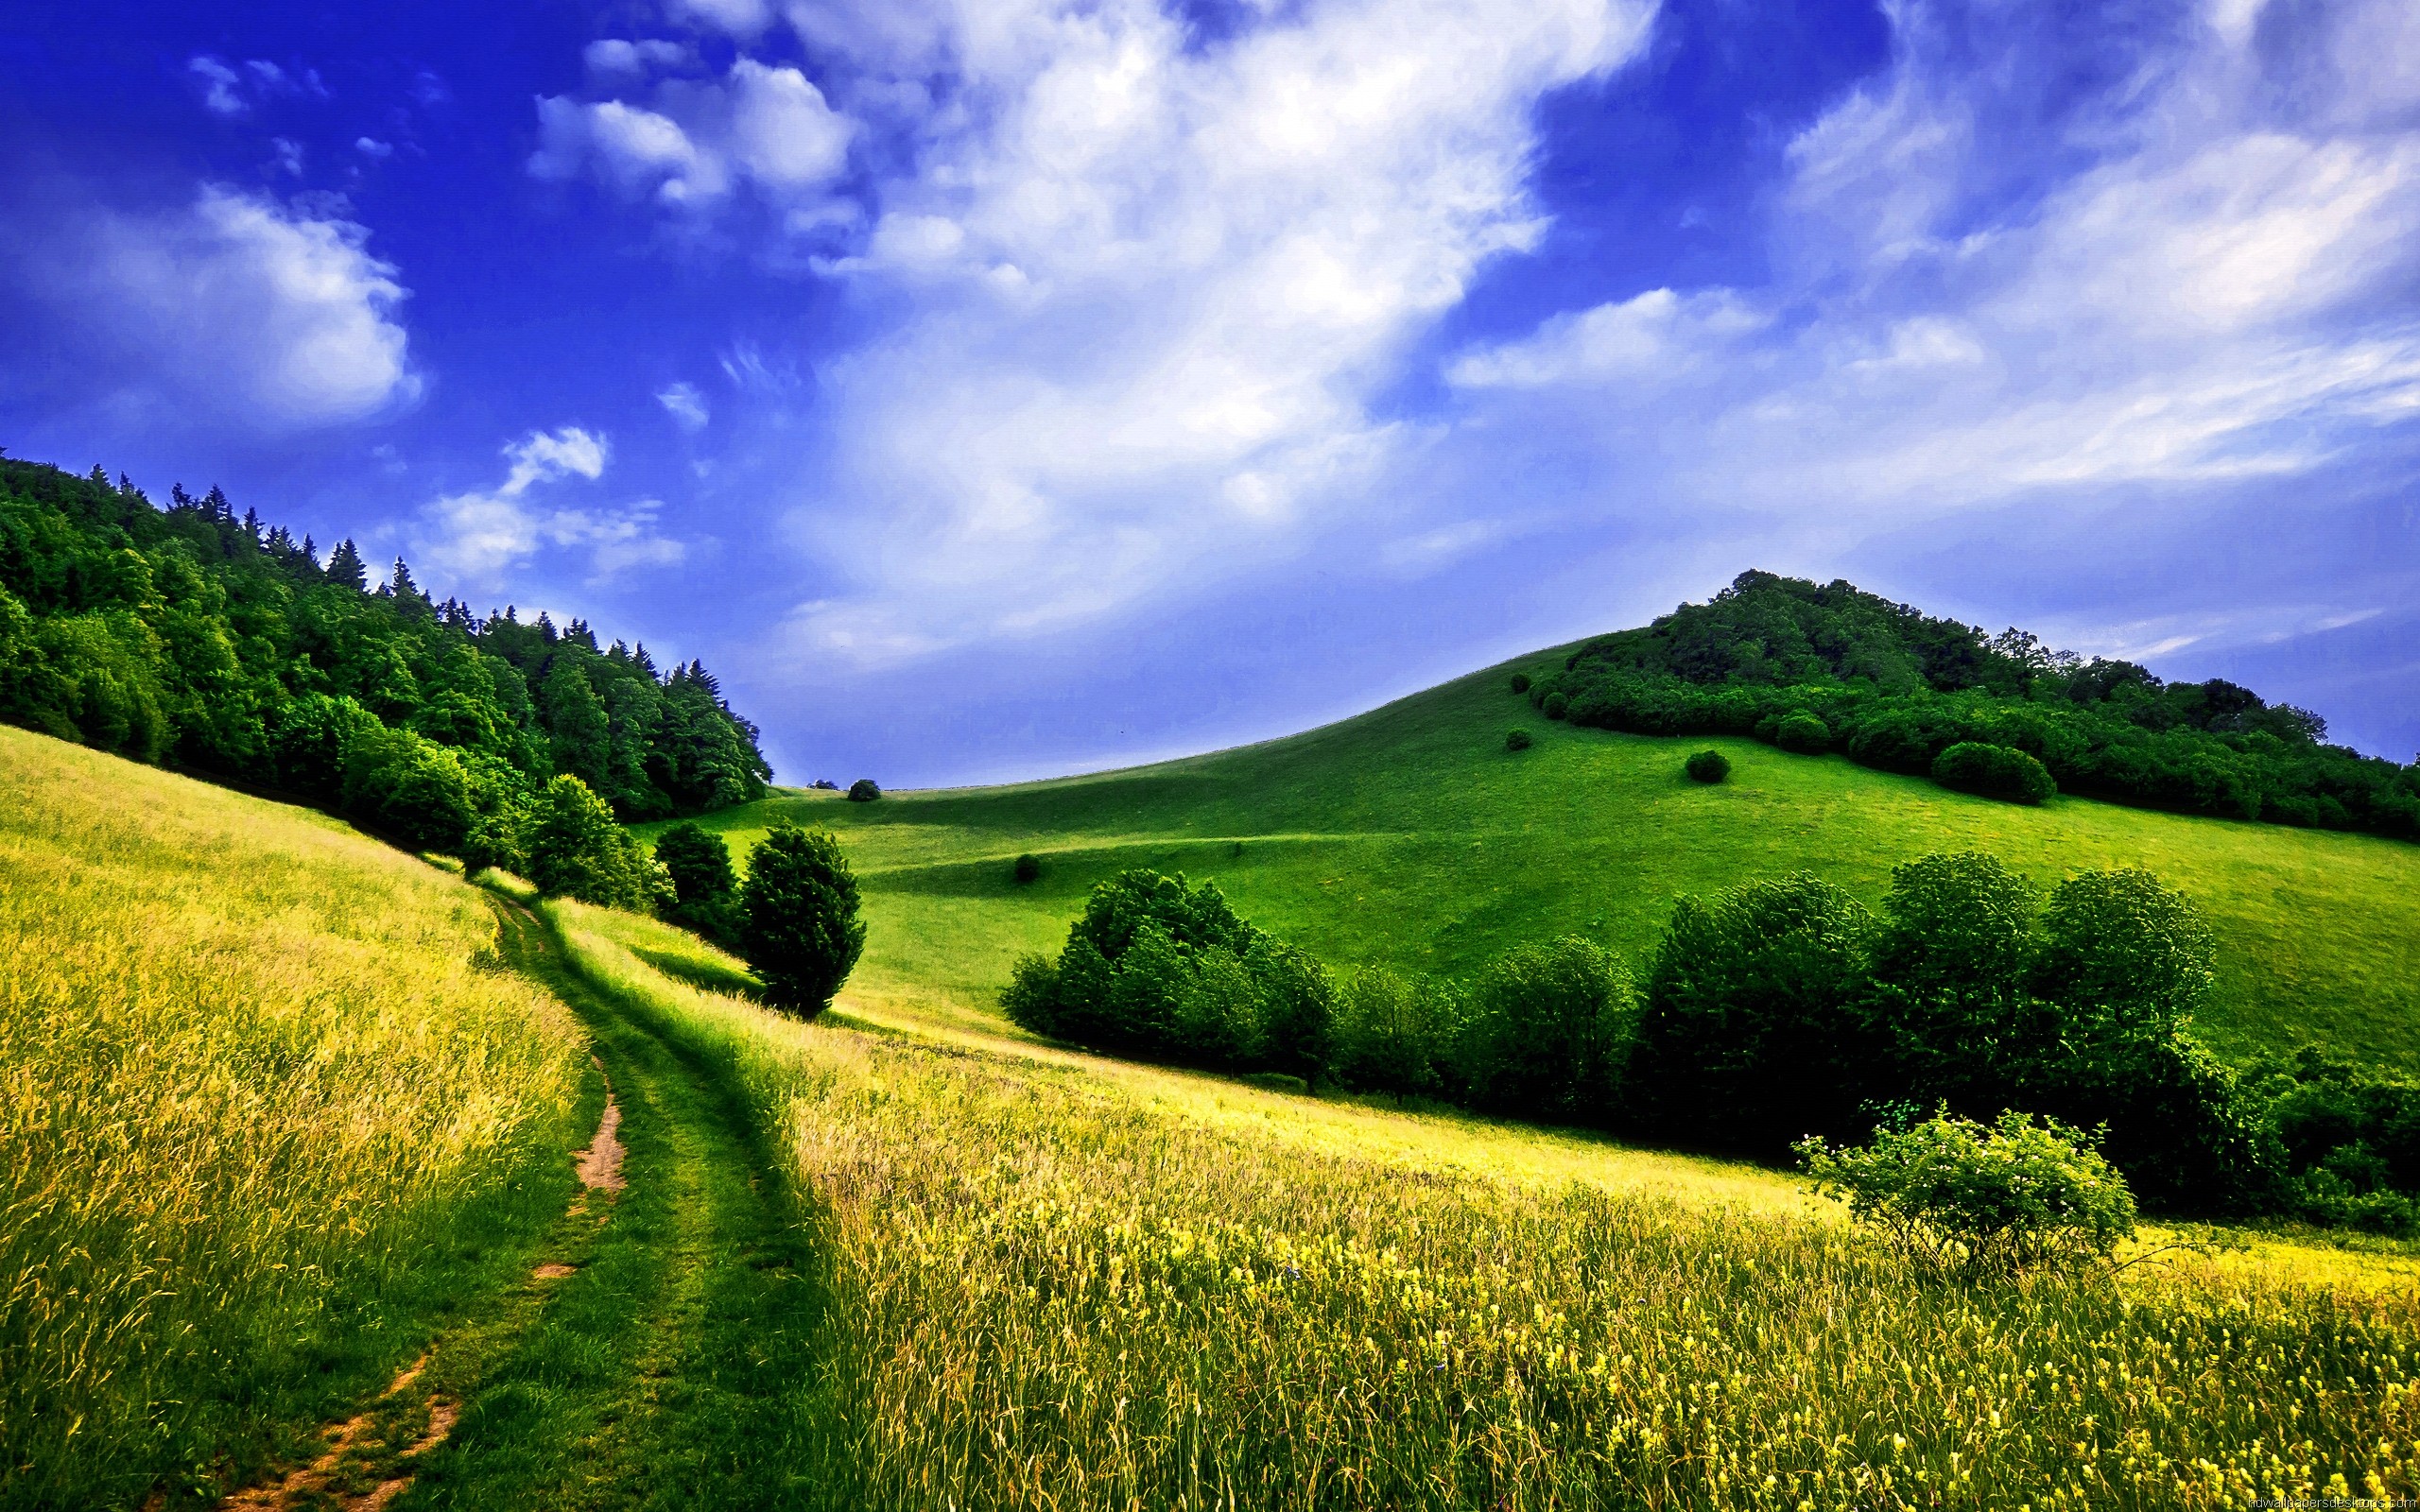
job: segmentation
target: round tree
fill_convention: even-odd
[[[764,985],[766,1002],[811,1019],[827,1007],[859,957],[865,937],[857,885],[835,836],[823,829],[804,830],[781,823],[752,850],[748,876],[740,891],[742,954]]]
[[[1531,679],[1527,673],[1513,673],[1510,680],[1511,691],[1516,695],[1528,694],[1531,686]]]
[[[1012,877],[1014,882],[1020,885],[1031,884],[1040,878],[1042,868],[1039,857],[1030,853],[1017,855],[1012,865]]]
[[[845,795],[850,801],[863,802],[875,800],[882,797],[882,791],[873,780],[861,778],[853,782]]]
[[[1719,783],[1725,780],[1731,771],[1731,764],[1720,750],[1706,749],[1693,754],[1685,761],[1685,771],[1689,778],[1703,783]]]
[[[1527,730],[1516,728],[1509,731],[1505,740],[1505,748],[1512,753],[1529,749],[1532,744],[1532,738]]]

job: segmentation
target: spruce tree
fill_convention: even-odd
[[[348,537],[340,542],[332,555],[326,569],[326,577],[330,582],[351,587],[356,590],[365,590],[367,583],[366,567],[353,541]]]

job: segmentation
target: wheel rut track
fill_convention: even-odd
[[[825,1455],[823,1365],[817,1342],[825,1297],[805,1233],[735,1098],[709,1068],[576,970],[544,919],[498,898],[499,949],[508,964],[555,991],[586,1023],[608,1098],[594,1141],[577,1155],[578,1195],[534,1258],[527,1280],[450,1333],[362,1415],[332,1428],[319,1460],[227,1503],[227,1507],[468,1508],[776,1507],[845,1504]]]

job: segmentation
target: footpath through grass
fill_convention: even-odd
[[[626,1189],[567,1218],[552,1258],[572,1274],[531,1283],[520,1307],[510,1306],[440,1355],[427,1379],[463,1403],[459,1421],[443,1446],[428,1454],[404,1508],[739,1508],[842,1505],[818,1381],[824,1294],[785,1181],[768,1167],[730,1095],[711,1074],[567,964],[546,926],[518,904],[501,905],[505,956],[571,1005],[589,1027],[622,1115]]]
[[[1284,740],[1120,772],[992,788],[895,794],[856,804],[831,794],[787,793],[704,819],[743,850],[776,816],[835,827],[866,885],[870,939],[852,999],[988,1014],[1016,955],[1058,948],[1090,885],[1128,866],[1215,878],[1245,917],[1344,969],[1366,963],[1463,976],[1516,943],[1578,933],[1636,959],[1652,947],[1677,896],[1806,868],[1878,904],[1895,865],[1933,850],[1981,849],[2046,885],[2083,868],[2141,864],[2196,898],[2220,936],[2219,984],[2198,1032],[2234,1057],[2316,1040],[2346,1054],[2420,1072],[2420,846],[2356,835],[2176,816],[2064,797],[2035,810],[1947,791],[1931,782],[1737,740],[1631,737],[1546,722],[1509,688],[1510,662],[1332,726]],[[1728,752],[1735,774],[1719,787],[1687,781],[1685,756],[1710,746]],[[1042,878],[1022,887],[1010,875],[1020,851],[1041,856]],[[1503,748],[1514,724],[1536,737],[1529,751]]]
[[[655,971],[646,955],[700,959],[703,948],[651,920],[562,902],[548,907],[582,972],[735,1089],[792,1179],[824,1204],[835,1280],[829,1366],[858,1504],[890,1508],[1643,1508],[2241,1507],[2257,1499],[2420,1492],[2420,1297],[2405,1266],[2303,1268],[2283,1246],[2252,1262],[2152,1261],[2123,1273],[1976,1285],[1910,1270],[1769,1174],[1627,1151],[1596,1140],[1281,1094],[1216,1078],[1101,1061],[933,1022],[799,1023]]]

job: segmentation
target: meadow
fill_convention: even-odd
[[[316,815],[227,792],[42,736],[0,727],[0,1505],[132,1505],[154,1488],[204,1501],[314,1439],[322,1420],[372,1394],[415,1355],[464,1297],[525,1267],[517,1253],[562,1211],[585,1051],[581,1031],[562,1005],[494,959],[494,917],[460,880]]]
[[[1581,934],[1637,960],[1653,945],[1676,896],[1806,868],[1878,903],[1894,865],[1933,850],[1981,849],[2046,885],[2082,868],[2140,864],[2193,896],[2220,935],[2219,982],[2196,1032],[2235,1057],[2308,1042],[2420,1072],[2420,848],[2393,840],[2160,813],[2065,797],[2032,809],[1947,791],[1927,780],[1870,771],[1837,756],[1800,757],[1743,739],[1648,739],[1546,722],[1508,687],[1512,671],[1561,664],[1557,649],[1476,674],[1340,723],[1287,739],[1141,768],[994,788],[902,793],[857,804],[827,793],[788,791],[701,820],[728,836],[736,854],[778,816],[836,829],[866,885],[869,949],[850,989],[858,1001],[950,1008],[970,1023],[985,1022],[1018,954],[1056,951],[1091,884],[1132,865],[1215,879],[1247,919],[1342,968],[1369,964],[1465,976],[1509,946],[1549,935]],[[1685,755],[1710,746],[1729,754],[1735,773],[1718,787],[1685,780]],[[1010,865],[1023,851],[1042,858],[1038,882],[1013,884]],[[1535,737],[1530,750],[1507,752],[1503,738],[1516,725]]]
[[[1097,1060],[855,998],[814,1024],[780,1018],[699,981],[744,982],[740,967],[664,925],[568,902],[546,905],[573,961],[656,1032],[723,1074],[806,1199],[840,1299],[815,1391],[841,1403],[829,1457],[850,1468],[833,1501],[899,1507],[1974,1507],[2247,1506],[2257,1497],[2408,1495],[2420,1488],[2420,1297],[2410,1263],[2270,1244],[2249,1256],[2152,1255],[2122,1272],[1969,1285],[1910,1270],[1773,1174],[1635,1151],[1574,1136],[1262,1089],[1212,1077]]]

